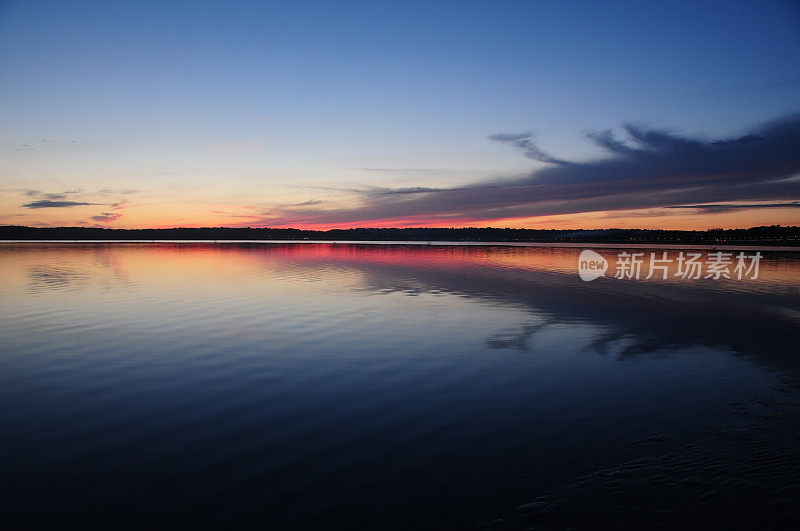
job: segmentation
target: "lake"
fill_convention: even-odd
[[[762,251],[757,278],[681,278],[672,263],[666,278],[614,278],[614,260],[623,249],[591,248],[612,262],[606,276],[586,283],[577,274],[580,247],[449,245],[367,245],[336,243],[4,243],[0,244],[0,482],[0,521],[13,528],[76,524],[94,527],[170,525],[205,527],[356,528],[588,527],[717,525],[790,527],[800,523],[800,251]]]

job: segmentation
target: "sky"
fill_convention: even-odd
[[[800,224],[800,5],[797,1],[585,2],[413,2],[201,2],[0,1],[0,224],[38,226],[98,226],[119,228],[217,226],[325,228],[355,227],[456,226],[554,228],[664,228],[697,229]]]

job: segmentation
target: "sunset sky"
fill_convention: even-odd
[[[258,226],[316,228],[371,226],[480,226],[548,228],[695,228],[800,224],[800,4],[791,1],[733,2],[302,2],[52,2],[4,0],[0,10],[0,224],[39,226],[167,227],[182,226]]]

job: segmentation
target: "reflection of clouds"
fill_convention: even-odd
[[[55,266],[40,265],[29,267],[28,272],[29,288],[34,292],[71,289],[72,290],[81,290],[85,285],[87,278],[86,274],[78,270],[69,268],[62,266]]]
[[[363,282],[359,289],[372,292],[447,293],[467,299],[524,308],[548,323],[569,325],[590,324],[604,331],[590,339],[589,348],[601,354],[614,355],[621,359],[671,349],[708,347],[736,352],[748,356],[756,363],[782,368],[798,368],[796,346],[799,315],[786,309],[800,307],[800,294],[795,287],[787,289],[786,279],[766,280],[776,271],[800,271],[800,253],[770,253],[762,263],[765,281],[728,283],[709,281],[663,282],[604,279],[585,284],[572,272],[523,269],[486,260],[483,266],[474,260],[470,250],[463,250],[464,260],[455,252],[445,260],[427,261],[425,249],[383,248],[373,256],[368,249],[347,248],[339,254],[327,254],[320,260],[310,260],[301,253],[286,252],[280,256],[297,267],[316,268],[335,260],[337,266],[359,271]],[[492,348],[525,348],[540,329],[536,325],[522,328],[512,333],[502,331],[486,340]],[[577,261],[578,249],[560,249],[557,253],[568,255],[565,259]],[[519,250],[521,262],[528,253],[535,261],[538,249]],[[485,254],[490,247],[475,251]],[[498,247],[497,253],[508,252]]]
[[[398,293],[406,295],[450,295],[466,301],[486,303],[524,310],[535,318],[515,329],[500,329],[485,339],[487,347],[531,350],[538,335],[554,325],[569,327],[584,340],[588,351],[622,359],[671,350],[702,347],[735,352],[749,357],[753,362],[783,369],[800,365],[796,355],[796,332],[800,327],[800,293],[797,288],[800,269],[800,253],[766,253],[759,281],[720,282],[686,281],[682,282],[624,281],[606,278],[587,283],[580,280],[575,269],[567,270],[567,265],[577,263],[578,249],[549,249],[492,247],[452,248],[391,246],[258,244],[214,246],[210,245],[162,244],[145,248],[97,245],[42,250],[40,263],[27,272],[32,290],[113,289],[129,282],[125,268],[139,265],[132,257],[142,257],[160,272],[166,268],[212,266],[223,263],[248,265],[241,273],[242,283],[261,278],[324,281],[331,288],[377,294]],[[470,311],[467,305],[453,304],[452,312]]]
[[[535,333],[543,329],[548,324],[539,324],[535,325],[528,324],[521,326],[520,330],[512,330],[499,333],[487,339],[487,346],[492,349],[512,349],[524,351],[530,349],[529,340]]]
[[[115,278],[121,281],[128,281],[128,274],[123,262],[118,254],[113,247],[103,246],[94,247],[94,259],[96,264],[111,272]]]
[[[108,290],[130,283],[125,265],[125,258],[117,247],[103,244],[83,246],[71,244],[67,247],[57,246],[39,248],[35,250],[39,259],[37,264],[29,266],[27,271],[28,287],[33,292],[60,291]]]
[[[667,347],[686,347],[697,346],[691,342],[680,343],[660,342],[649,334],[643,334],[639,332],[632,334],[620,329],[612,329],[597,335],[588,345],[591,350],[603,356],[615,356],[619,359],[631,358],[636,356],[660,352]]]

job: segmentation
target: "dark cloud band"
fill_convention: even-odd
[[[78,206],[97,205],[97,203],[82,202],[54,200],[38,200],[29,203],[23,204],[22,207],[33,209],[50,208],[62,208]]]
[[[623,125],[626,139],[617,138],[611,130],[588,133],[586,137],[606,153],[606,157],[584,162],[565,161],[551,156],[539,148],[531,134],[496,134],[489,138],[518,147],[527,157],[551,164],[522,178],[481,182],[454,188],[430,188],[422,187],[393,189],[369,188],[356,191],[362,202],[361,207],[349,209],[293,209],[276,218],[266,218],[264,223],[283,224],[300,223],[331,224],[403,221],[489,220],[600,211],[611,211],[701,205],[705,203],[769,202],[789,203],[800,199],[800,114],[793,114],[757,127],[740,136],[713,140],[694,138],[672,132],[630,124]]]

